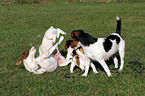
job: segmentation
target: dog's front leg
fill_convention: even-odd
[[[90,60],[85,53],[85,71],[83,75],[81,76],[87,76],[89,69],[90,64]]]
[[[71,64],[70,72],[73,73],[73,70],[76,64],[75,63],[75,57],[74,57]]]
[[[93,72],[96,73],[94,74],[99,73],[96,69],[95,65],[91,62],[91,66],[93,70]]]

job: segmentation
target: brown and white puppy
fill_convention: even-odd
[[[18,60],[18,63],[17,61],[16,65],[20,65],[23,60],[23,63],[26,69],[30,72],[32,72],[36,74],[43,74],[45,72],[49,72],[54,71],[57,67],[58,62],[60,62],[60,59],[57,59],[62,56],[59,52],[58,50],[58,46],[60,43],[64,38],[63,36],[62,36],[59,41],[59,42],[54,45],[49,51],[50,52],[48,56],[46,57],[42,56],[38,56],[35,60],[35,56],[34,58],[36,52],[36,48],[34,46],[29,50],[31,51],[27,51],[27,49]]]
[[[67,40],[65,46],[65,47],[67,50],[67,55],[66,60],[71,60],[72,59],[71,65],[70,72],[73,73],[73,70],[75,66],[77,66],[83,71],[85,68],[85,57],[84,52],[82,48],[83,47],[78,47],[76,51],[73,46],[71,46],[73,42],[72,40]],[[91,61],[91,66],[93,70],[94,73],[98,73],[93,63]]]

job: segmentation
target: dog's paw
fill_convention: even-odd
[[[123,70],[124,69],[119,69],[118,72],[122,72]]]
[[[112,75],[108,75],[108,77],[112,77]]]
[[[86,74],[81,75],[86,77],[88,75]]]
[[[70,72],[70,73],[74,73],[71,69]]]
[[[93,71],[93,73],[98,74],[96,73],[100,73],[97,71]]]

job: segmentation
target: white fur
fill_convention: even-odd
[[[41,44],[39,48],[39,56],[43,56],[41,55],[47,56],[48,54],[48,52],[55,42],[56,42],[56,38],[59,38],[60,32],[62,34],[66,34],[66,33],[62,31],[62,30],[58,28],[56,29],[52,26],[46,31]]]
[[[77,66],[83,71],[85,68],[86,67],[85,62],[85,55],[78,50],[80,49],[76,50],[76,51],[79,57],[79,59],[80,65],[78,65],[76,61],[76,57],[74,56],[73,58],[72,54],[73,50],[75,50],[73,47],[72,49],[70,45],[69,48],[67,50],[67,55],[66,60],[71,60],[72,59],[71,65],[70,72],[73,73],[73,70],[75,66]],[[96,69],[94,64],[91,62],[91,66],[93,70],[94,73],[98,73]],[[88,60],[89,60],[89,59],[88,58]],[[89,63],[90,63],[90,62],[89,61]]]
[[[54,55],[52,55],[52,53],[56,48],[58,51],[58,46],[62,41],[64,38],[63,36],[62,36],[59,41],[59,42],[54,45],[49,51],[49,53],[50,51],[49,56],[45,57],[44,55],[40,56],[38,56],[35,60],[35,56],[34,58],[36,52],[36,48],[34,46],[30,49],[29,54],[27,58],[23,60],[23,63],[26,69],[30,72],[32,72],[36,74],[42,74],[47,71],[47,72],[51,72],[55,70],[57,68],[58,58],[61,56],[60,53],[58,53]],[[40,65],[40,69],[39,67]]]
[[[35,69],[36,71],[39,67],[37,64],[36,60],[35,60],[34,56],[36,52],[36,48],[34,46],[32,47],[31,48],[29,52],[29,54],[27,58],[23,60],[23,63],[26,69],[30,72],[34,72],[35,74]]]
[[[121,71],[123,69],[124,59],[123,61],[124,57],[124,54],[125,42],[121,37],[120,35],[116,33],[112,33],[111,35],[117,35],[121,40],[119,44],[117,46],[116,40],[114,40],[110,41],[114,44],[111,45],[113,45],[111,49],[107,52],[105,52],[105,50],[103,46],[103,41],[104,43],[105,38],[98,38],[98,41],[95,43],[88,45],[90,46],[85,46],[79,42],[78,45],[78,46],[82,46],[84,50],[86,57],[86,59],[90,58],[94,60],[99,62],[102,66],[106,72],[108,76],[111,76],[111,73],[106,63],[105,64],[105,60],[106,60],[112,56],[113,55],[117,53],[117,51],[119,52],[121,60],[121,65],[119,70]],[[89,68],[89,64],[91,63],[87,63],[88,62],[90,62],[86,60],[86,65],[85,73],[81,76],[87,76]],[[118,68],[118,63],[116,57],[114,58],[115,64],[115,68]]]

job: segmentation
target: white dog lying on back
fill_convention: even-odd
[[[62,34],[66,34],[66,33],[62,31],[62,30],[58,28],[56,29],[52,26],[46,31],[41,44],[39,48],[39,56],[45,55],[43,56],[48,56],[50,48],[51,48],[56,41],[56,38],[59,38],[60,32]]]
[[[30,72],[32,72],[36,74],[42,74],[47,71],[48,72],[54,71],[57,67],[58,62],[58,58],[62,55],[58,52],[58,46],[62,41],[64,38],[62,35],[58,43],[57,43],[48,51],[50,52],[48,57],[40,56],[35,59],[36,48],[34,46],[29,50],[31,51],[26,50],[18,60],[18,63],[17,61],[16,65],[20,65],[23,60],[23,63],[26,69]]]

